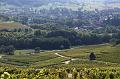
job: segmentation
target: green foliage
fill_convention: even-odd
[[[0,32],[31,32],[32,31],[31,28],[30,28],[27,26],[17,22],[0,22]]]
[[[72,72],[68,73],[67,71],[68,71],[68,68],[56,68],[58,69],[53,68],[49,68],[35,69],[29,68],[31,69],[21,69],[17,68],[13,69],[12,67],[12,69],[8,68],[5,67],[0,67],[0,69],[2,68],[2,71],[0,71],[1,73],[1,78],[6,79],[17,79],[15,78],[20,79],[73,79],[71,78],[78,79],[119,79],[120,77],[120,69],[118,68],[108,68],[110,67],[106,68],[73,68],[69,69]]]
[[[13,55],[15,50],[14,46],[10,45],[11,46],[2,46],[0,47],[0,51],[2,54]]]
[[[40,36],[46,36],[46,32],[41,30],[36,30],[34,33],[34,35],[39,37]]]
[[[94,53],[90,53],[89,58],[91,60],[96,60],[96,57]]]
[[[63,47],[63,49],[70,48],[70,44],[69,40],[66,39],[62,37],[57,37],[59,38],[54,37],[46,38],[48,37],[43,37],[44,35],[43,36],[39,35],[39,37],[37,32],[37,36],[34,36],[31,32],[30,34],[28,33],[10,33],[12,32],[8,33],[9,32],[5,33],[3,32],[1,33],[0,34],[1,34],[0,39],[0,43],[1,47],[3,45],[7,46],[8,45],[12,45],[17,49],[33,49],[37,47],[41,47],[39,48],[49,50],[57,49],[61,49],[61,44]]]
[[[108,44],[104,44],[102,45],[95,45],[85,46],[77,47],[69,49],[59,50],[52,50],[54,51],[48,50],[40,50],[40,53],[34,53],[34,50],[16,50],[14,53],[14,55],[1,55],[0,62],[6,64],[17,66],[24,67],[24,66],[28,67],[30,66],[34,68],[49,67],[60,67],[58,66],[63,67],[61,66],[66,67],[108,67],[106,66],[114,67],[118,66],[119,68],[120,64],[120,60],[119,62],[120,58],[117,56],[120,56],[119,50],[120,52],[120,46],[110,47],[112,46]],[[94,53],[96,57],[96,60],[94,61],[89,61],[89,56],[91,52],[95,52]],[[55,54],[56,53],[57,53],[61,55],[63,55],[63,57],[60,57]],[[69,61],[71,62],[67,64],[64,62]]]
[[[37,47],[33,50],[35,50],[35,53],[39,53],[40,51],[40,47]]]

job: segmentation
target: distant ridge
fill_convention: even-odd
[[[0,0],[0,2],[3,2],[10,5],[23,6],[38,6],[50,3],[56,3],[54,2],[65,3],[79,3],[83,2],[87,3],[92,2],[98,2],[111,3],[120,3],[120,0]]]
[[[77,2],[77,0],[6,0],[4,1],[6,4],[20,6],[24,6],[22,5],[27,6],[33,6],[42,5],[50,3],[59,2],[60,3],[64,3]],[[0,2],[4,2],[3,1],[4,0],[0,1]]]
[[[120,8],[120,0],[0,0],[0,8],[1,10],[11,8],[11,7],[14,8],[22,8],[20,7],[29,8],[34,7],[39,9],[40,8],[50,8],[51,6],[55,7],[53,6],[58,7],[62,7],[60,6],[67,8],[65,7],[72,9],[70,8],[75,9],[81,7],[81,4],[85,4],[84,8],[86,9],[84,10],[91,10],[91,9],[93,10],[97,8],[101,9],[105,9],[106,8],[105,6],[112,8],[117,8],[115,7],[119,8],[118,7]],[[93,8],[90,8],[91,7]]]

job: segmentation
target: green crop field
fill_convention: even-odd
[[[12,65],[17,66],[23,67],[27,66],[27,67],[29,66],[34,67],[38,67],[36,66],[42,67],[54,64],[61,63],[61,62],[67,60],[64,58],[58,57],[58,56],[54,54],[55,53],[50,51],[42,52],[37,54],[31,53],[34,51],[32,50],[16,50],[15,53],[16,54],[11,56],[9,55],[2,56],[2,58],[0,60],[1,63]]]
[[[41,50],[40,53],[34,53],[33,54],[34,50],[16,50],[14,55],[0,55],[0,72],[1,78],[6,79],[120,79],[120,57],[119,59],[120,53],[120,45],[113,47],[109,44],[102,44],[100,45],[92,45],[84,46],[74,47],[70,49],[62,50],[55,50],[51,51],[45,50]],[[97,58],[95,59],[97,60],[91,61],[89,59],[89,54],[92,52],[94,52]]]
[[[92,65],[93,67],[93,65],[97,67],[97,66],[101,67],[99,66],[120,66],[120,62],[119,59],[120,61],[119,55],[120,57],[120,46],[112,47],[111,45],[107,44],[103,44],[99,45],[94,45],[86,46],[74,47],[70,49],[62,50],[45,51],[41,51],[40,53],[33,54],[34,50],[16,50],[14,55],[5,55],[1,57],[0,61],[1,63],[13,65],[18,66],[36,67],[42,67],[50,65],[52,65],[56,64],[58,66],[86,66],[88,67]],[[89,56],[91,52],[94,52],[96,56],[97,57],[95,61],[91,61],[89,60]],[[68,62],[67,64],[62,62],[66,62],[64,61]]]
[[[87,46],[83,46],[79,48],[73,48],[69,50],[67,50],[64,52],[59,53],[65,56],[74,58],[87,59],[89,58],[89,54],[92,52],[94,52],[95,53],[97,57],[97,61],[101,61],[105,62],[116,63],[120,64],[120,60],[119,62],[120,58],[119,59],[120,55],[120,46],[112,47],[112,46],[108,44],[104,45],[105,44],[101,45],[95,45]]]
[[[118,68],[108,68],[110,67],[104,68],[63,68],[65,67],[61,68],[50,68],[36,69],[32,68],[28,69],[14,68],[16,67],[12,68],[14,67],[0,67],[0,73],[1,77],[0,78],[3,79],[120,79],[120,68],[116,67]]]

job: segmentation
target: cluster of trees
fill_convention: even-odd
[[[80,8],[76,11],[72,10],[73,9],[61,8],[51,8],[49,9],[43,9],[34,11],[34,13],[30,11],[29,13],[29,9],[25,13],[27,14],[17,14],[20,16],[15,16],[11,19],[18,22],[19,22],[23,24],[29,24],[27,25],[34,24],[42,24],[46,26],[46,24],[51,24],[53,27],[56,23],[57,24],[56,26],[62,25],[60,26],[75,27],[90,26],[103,26],[103,24],[108,25],[120,25],[120,19],[119,17],[120,15],[116,13],[119,13],[120,9],[111,9],[99,11],[100,10],[90,11],[85,11]],[[35,28],[34,26],[33,28]]]
[[[53,31],[47,34],[47,37],[56,37],[61,36],[69,40],[72,46],[73,45],[82,45],[87,44],[85,45],[90,44],[97,44],[106,42],[110,42],[109,41],[111,38],[112,37],[108,34],[103,34],[101,35],[93,33],[87,32],[81,32],[79,33],[75,31],[70,31],[61,30],[57,31]]]
[[[115,26],[120,26],[120,17],[118,16],[111,18],[110,17],[106,20],[104,22],[105,24]]]
[[[16,29],[17,28],[13,29],[9,29],[5,28],[7,29],[1,29],[0,32],[31,32],[33,30],[29,28],[30,29],[26,28],[24,29],[20,28]]]
[[[0,34],[1,35],[0,38],[0,46],[4,45],[5,46],[13,45],[16,49],[36,49],[34,48],[39,47],[41,49],[47,50],[62,49],[67,49],[71,47],[71,46],[82,45],[97,44],[109,42],[109,41],[112,37],[112,36],[108,34],[108,35],[106,34],[102,35],[91,33],[87,32],[89,33],[79,32],[81,33],[71,30],[58,30],[54,31],[44,32],[40,30],[38,30],[34,32],[34,35],[33,33],[29,34],[26,33],[16,34],[9,32],[11,33],[4,33]],[[117,34],[116,37],[117,39]]]
[[[119,43],[120,35],[120,18],[115,16],[119,16],[110,10],[104,11],[97,11],[99,10],[93,11],[83,11],[79,9],[78,11],[74,11],[69,9],[63,8],[54,8],[56,9],[44,10],[44,9],[34,13],[28,13],[28,15],[24,14],[25,15],[20,14],[20,16],[14,16],[8,20],[11,20],[22,23],[23,24],[28,25],[34,30],[34,34],[30,29],[20,30],[22,29],[15,29],[12,31],[4,31],[6,30],[1,31],[3,34],[0,34],[0,47],[5,46],[13,45],[16,49],[33,49],[38,48],[47,50],[62,49],[66,49],[72,47],[70,46],[83,45],[95,44],[108,43],[111,39],[111,41],[115,41],[117,45]],[[16,33],[24,33],[23,35],[19,35]],[[3,32],[7,32],[9,33],[5,34]],[[78,27],[78,29],[76,29],[74,28]],[[112,39],[117,39],[117,41],[115,40]],[[38,49],[35,50],[38,52]],[[14,35],[11,33],[15,33]],[[29,35],[28,33],[29,31]]]
[[[4,16],[0,14],[0,21],[9,21],[11,19],[9,17],[4,15]]]
[[[13,45],[5,46],[3,44],[0,48],[0,53],[3,53],[9,55],[13,55],[15,50],[14,46]]]
[[[48,50],[59,49],[65,49],[70,48],[70,44],[69,40],[66,39],[61,37],[56,38],[52,37],[51,38],[39,37],[40,38],[36,37],[28,38],[29,37],[22,38],[18,38],[14,37],[10,38],[12,37],[0,37],[0,45],[6,45],[4,46],[12,45],[17,49],[33,49],[37,47],[41,47],[39,48]]]
[[[120,32],[120,26],[105,26],[107,27],[103,27],[99,29],[95,29],[91,32],[101,34],[103,33],[107,33],[112,34]]]
[[[100,10],[100,12],[97,8],[95,11],[89,11],[83,10],[83,8],[82,7],[77,10],[74,10],[66,8],[59,7],[59,8],[42,9],[39,10],[35,9],[35,10],[32,8],[23,8],[23,9],[22,13],[20,9],[20,12],[19,10],[14,13],[16,13],[15,15],[11,12],[13,14],[10,14],[8,15],[7,12],[3,14],[0,15],[0,17],[4,18],[8,20],[13,20],[11,21],[19,22],[26,25],[37,24],[46,26],[50,27],[49,26],[55,27],[57,26],[72,27],[70,28],[75,27],[92,26],[103,26],[104,24],[107,25],[113,25],[117,26],[120,25],[120,19],[119,15],[120,17],[119,11],[120,13],[120,9],[117,8],[104,10]],[[32,26],[32,28],[37,28],[33,26]],[[13,16],[11,17],[7,17],[9,16]],[[36,27],[39,28],[41,27]],[[16,15],[17,13],[17,17]]]

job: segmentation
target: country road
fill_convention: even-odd
[[[68,57],[61,55],[57,53],[54,54],[56,55],[63,58],[68,58]]]
[[[68,57],[58,54],[60,53],[55,53],[55,55],[56,55],[63,58],[70,59],[70,57]],[[68,64],[72,61],[68,60],[61,63]]]
[[[72,61],[79,60],[78,58],[72,58],[64,56],[58,53],[55,53],[55,55],[56,55],[63,58],[70,59],[61,63],[68,64]]]
[[[1,58],[5,55],[0,55],[0,60]]]
[[[0,56],[0,60],[2,58],[1,54]]]

